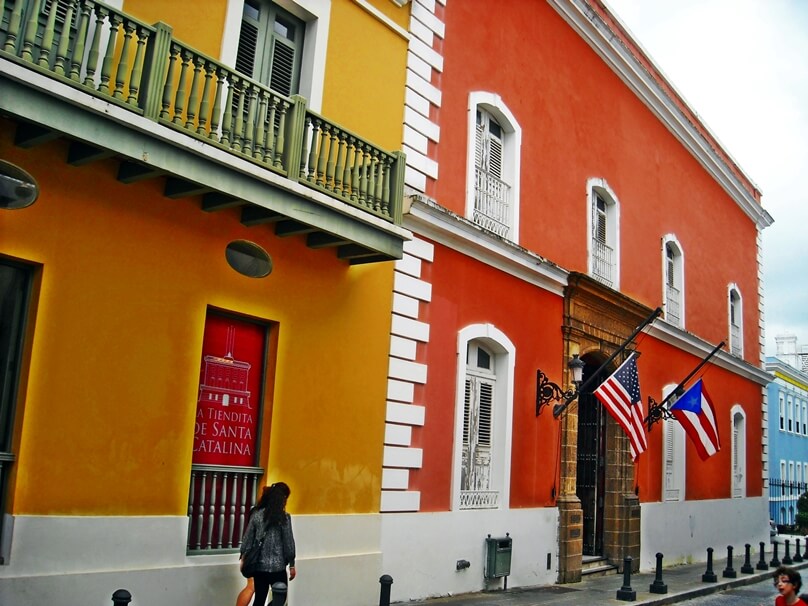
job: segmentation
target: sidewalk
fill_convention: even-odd
[[[751,573],[742,573],[741,568],[744,564],[744,558],[742,553],[740,558],[733,556],[733,568],[738,577],[729,579],[723,576],[726,566],[726,558],[714,560],[713,570],[718,582],[702,582],[702,576],[706,571],[706,563],[683,565],[663,569],[662,581],[667,587],[667,594],[650,593],[649,587],[655,581],[655,573],[636,573],[631,575],[631,589],[636,592],[636,601],[623,601],[615,598],[623,583],[623,575],[587,576],[580,583],[529,588],[520,588],[429,599],[412,603],[434,606],[450,605],[455,606],[579,606],[583,604],[636,604],[662,606],[725,590],[725,589],[753,584],[771,578],[773,569]],[[808,567],[808,561],[791,563],[792,568],[801,569]],[[772,552],[768,550],[766,562],[771,560]],[[755,568],[759,560],[752,559],[751,565]],[[772,587],[772,596],[776,591]]]

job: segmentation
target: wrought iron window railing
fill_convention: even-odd
[[[239,548],[248,521],[250,509],[256,504],[258,484],[265,471],[261,468],[193,465],[191,475],[188,506],[189,528],[187,548],[189,553],[202,553]]]
[[[804,482],[790,481],[784,480],[777,478],[770,478],[769,483],[769,499],[770,517],[777,525],[784,526],[790,526],[795,524],[795,518],[797,511],[797,502],[801,496],[808,491],[808,483]]]
[[[401,223],[405,158],[403,153],[386,151],[306,108],[304,97],[286,97],[173,38],[167,24],[149,25],[97,0],[8,0],[0,3],[0,57],[10,59],[53,78],[231,153],[395,224]]]
[[[468,491],[461,491],[460,509],[496,509],[499,505],[499,491],[485,490],[470,490]]]
[[[604,242],[596,238],[592,238],[592,273],[594,278],[608,286],[612,286],[614,282],[614,274],[613,249]]]
[[[510,186],[499,178],[478,167],[476,171],[476,178],[475,201],[473,217],[474,222],[499,236],[507,238],[511,228],[511,217]]]

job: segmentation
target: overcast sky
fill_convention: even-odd
[[[798,345],[808,345],[808,183],[803,183],[808,175],[808,0],[606,0],[608,4],[695,111],[762,192],[764,206],[776,222],[763,232],[763,257],[767,356],[775,354],[774,337],[785,332],[798,335]]]

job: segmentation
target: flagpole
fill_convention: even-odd
[[[553,417],[557,419],[576,398],[597,379],[602,370],[606,368],[615,358],[623,352],[626,348],[643,329],[657,318],[662,312],[661,307],[657,307],[634,331],[614,353],[577,389],[575,393],[567,397],[563,403],[555,405],[553,409]]]
[[[662,419],[664,415],[665,406],[671,398],[681,396],[683,387],[725,344],[723,340],[702,360],[658,405],[649,395],[649,411],[645,421],[649,431],[654,423]]]

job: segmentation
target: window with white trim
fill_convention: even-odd
[[[779,428],[781,431],[785,429],[785,400],[784,396],[781,392],[779,395]]]
[[[510,465],[513,386],[513,369],[514,347],[507,337],[491,325],[471,325],[459,333],[458,345],[460,369],[458,387],[456,426],[455,432],[454,509],[491,509],[508,507],[510,481]]]
[[[663,458],[663,501],[682,501],[685,497],[685,433],[680,423],[673,419],[666,419],[663,424],[663,443],[664,447]],[[676,386],[669,385],[663,388],[662,394],[665,398]]]
[[[746,496],[746,445],[745,414],[743,410],[739,405],[735,405],[732,410],[731,415],[732,432],[731,437],[732,468],[731,489],[733,498],[742,498]]]
[[[589,212],[589,273],[592,277],[606,285],[615,289],[619,289],[619,205],[616,197],[603,179],[590,179],[587,185]]]
[[[728,297],[729,313],[729,336],[730,354],[740,357],[743,356],[743,322],[742,299],[740,292],[736,285],[730,285]]]
[[[684,324],[684,264],[682,247],[673,235],[668,235],[663,238],[663,305],[664,317],[670,323],[681,328]]]
[[[467,164],[467,191],[466,216],[475,223],[503,238],[518,243],[519,231],[519,193],[521,138],[521,128],[510,111],[498,95],[486,92],[471,92],[469,99],[469,146]]]
[[[802,422],[802,431],[803,435],[808,435],[808,404],[803,403],[802,407],[803,411]]]
[[[792,396],[789,395],[787,399],[787,430],[792,433],[793,430],[793,403]]]

